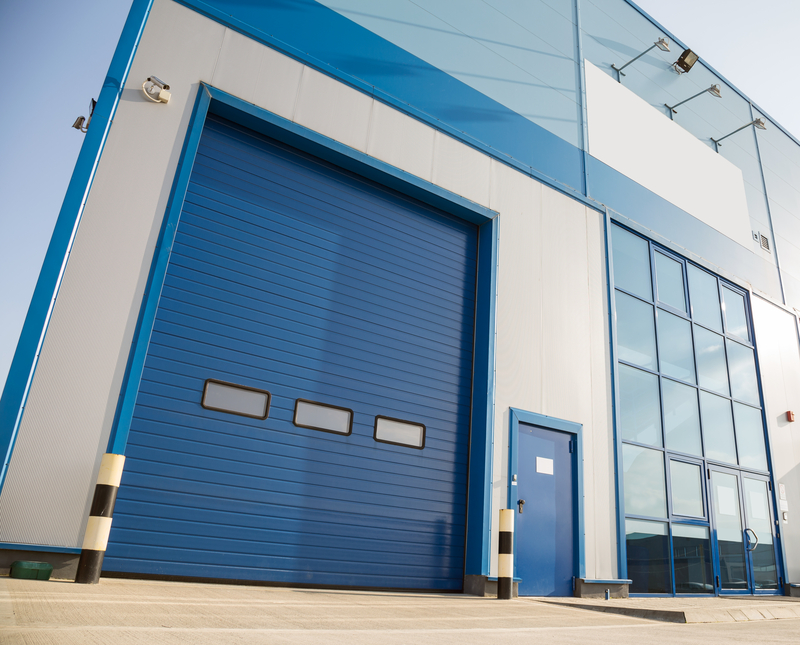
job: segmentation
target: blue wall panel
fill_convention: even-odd
[[[396,588],[461,589],[463,572],[477,237],[477,227],[391,192],[220,119],[210,119],[201,140],[158,307],[127,445],[127,459],[104,566],[105,570],[183,576]],[[269,390],[273,395],[269,418],[262,421],[201,408],[203,383],[209,377]],[[297,397],[348,407],[354,411],[353,434],[344,436],[295,427],[291,418]],[[425,424],[427,432],[423,451],[373,441],[374,415],[383,415]]]
[[[551,178],[576,189],[582,187],[582,154],[579,149],[489,95],[485,94],[452,75],[453,70],[444,70],[320,4],[309,0],[300,0],[290,3],[243,3],[230,0],[177,0],[220,22],[279,48],[332,74],[348,78],[362,89],[371,90],[403,107],[432,119],[478,143],[531,167]],[[577,108],[570,107],[563,117],[572,123],[577,117]],[[569,82],[565,92],[574,92],[574,83]],[[578,68],[570,62],[573,78]],[[530,105],[526,111],[536,111],[537,105]]]
[[[320,0],[323,4],[491,98],[576,146],[580,146],[580,128],[578,95],[578,66],[575,59],[575,32],[571,17],[566,18],[547,4],[534,0],[466,0],[456,3],[446,0],[430,0],[422,6],[409,0],[379,3],[362,0]]]

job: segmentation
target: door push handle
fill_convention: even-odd
[[[526,503],[524,499],[522,499],[517,502],[517,503],[519,507],[519,513],[521,514],[523,511],[523,507],[525,503]]]
[[[747,533],[751,533],[753,537],[754,541],[754,542],[751,547],[748,543],[747,550],[749,551],[753,551],[758,546],[759,540],[757,535],[754,530],[750,528],[746,528],[745,531]]]

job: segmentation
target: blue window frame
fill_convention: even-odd
[[[715,523],[709,500],[709,468],[722,466],[769,478],[768,456],[748,297],[749,293],[626,228],[613,223],[610,233],[613,286],[617,384],[616,388],[619,491],[625,512],[619,525],[625,530],[627,577],[632,579],[631,593],[653,594],[714,593],[721,587],[710,577],[709,566],[717,570]]]

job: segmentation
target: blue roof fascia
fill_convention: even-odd
[[[24,323],[0,402],[0,453],[4,457],[0,477],[0,490],[2,489],[25,404],[54,304],[68,259],[72,244],[113,119],[136,51],[154,0],[133,0],[132,4],[104,82],[61,207]]]
[[[720,73],[703,58],[699,57],[698,59],[700,63],[727,85],[754,108],[771,121],[774,125],[799,146],[800,146],[800,140],[783,127],[779,122],[772,117],[756,103],[740,90],[723,75]],[[673,41],[685,49],[689,47],[685,43],[678,38],[632,0],[625,0],[628,4],[657,27]]]

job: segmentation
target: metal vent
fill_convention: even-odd
[[[770,247],[769,240],[765,235],[761,234],[760,235],[760,243],[762,248],[767,251],[770,252]]]

